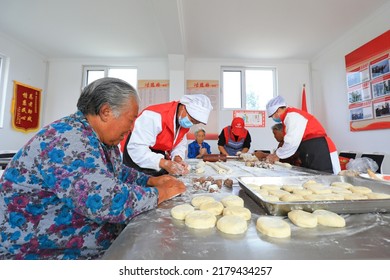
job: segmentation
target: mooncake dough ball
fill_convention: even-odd
[[[332,192],[330,188],[330,187],[320,184],[311,184],[307,186],[307,189],[312,191],[315,194],[323,194],[330,193]]]
[[[294,189],[292,193],[294,194],[303,196],[312,194],[314,193],[310,190],[306,189]]]
[[[221,202],[215,201],[210,201],[212,202],[207,202],[200,204],[199,208],[200,210],[204,210],[209,212],[217,216],[218,215],[220,215],[224,209],[224,207]]]
[[[232,215],[233,216],[238,216],[243,218],[246,220],[250,220],[251,216],[251,214],[250,210],[244,207],[238,206],[230,206],[223,209],[223,215],[226,216]]]
[[[337,214],[333,212],[326,210],[315,210],[312,214],[316,216],[318,221],[318,224],[331,227],[345,227],[346,223],[344,218]]]
[[[285,221],[280,218],[276,217],[262,216],[257,219],[256,225],[256,229],[263,234],[264,234],[271,237],[280,238],[285,238],[290,236],[291,234],[291,229],[289,224]]]
[[[261,189],[259,190],[254,191],[254,193],[260,195],[260,196],[264,196],[269,195],[269,192],[267,190]]]
[[[354,193],[367,194],[372,192],[372,190],[370,188],[362,186],[353,186],[353,187],[349,189]]]
[[[232,206],[244,206],[244,202],[243,199],[236,195],[231,195],[224,197],[221,201],[221,202],[225,207]]]
[[[263,184],[262,186],[261,184],[261,189],[268,190],[266,191],[273,190],[278,190],[282,187],[280,185],[272,184]]]
[[[213,228],[215,225],[217,220],[215,216],[211,213],[207,211],[201,210],[195,210],[195,211],[188,213],[185,218],[185,224],[189,227],[197,229],[206,229]]]
[[[368,199],[389,199],[390,197],[390,195],[389,194],[381,193],[376,193],[373,192],[365,194],[366,195]]]
[[[331,186],[340,187],[344,188],[349,189],[352,187],[353,187],[353,185],[349,183],[345,182],[334,182],[330,184]]]
[[[280,188],[283,190],[290,192],[290,193],[297,189],[301,189],[299,190],[305,189],[300,185],[284,185]]]
[[[191,203],[194,207],[199,208],[199,207],[202,203],[215,201],[216,200],[212,197],[210,196],[206,196],[200,195],[202,196],[197,196],[192,199],[191,202]]]
[[[249,183],[251,184],[246,184],[246,186],[250,189],[254,191],[260,190],[261,188],[261,186],[256,184],[253,184]]]
[[[341,194],[335,194],[329,193],[331,194],[325,193],[327,194],[314,194],[303,196],[306,200],[313,201],[327,201],[340,200],[344,200],[344,196]]]
[[[319,184],[314,180],[309,180],[302,184],[303,187],[306,188],[310,185],[315,184]]]
[[[349,190],[349,189],[341,187],[333,186],[330,187],[330,188],[332,192],[332,193],[341,194],[351,193],[353,192]]]
[[[294,194],[288,194],[284,195],[280,197],[280,201],[288,202],[297,201],[303,201],[305,200],[303,196]]]
[[[185,204],[178,205],[172,208],[170,212],[172,217],[179,220],[184,220],[186,215],[189,213],[194,211],[195,209],[194,207],[187,203]]]
[[[283,196],[283,195],[290,194],[289,192],[279,189],[277,190],[270,190],[268,191],[270,195],[271,195],[275,196],[279,198]]]
[[[237,216],[233,216],[231,215],[229,216],[224,216],[220,218],[217,222],[217,228],[221,231],[228,234],[240,234],[244,233],[247,229],[247,223],[245,219],[241,217]]]
[[[195,172],[198,174],[204,173],[205,171],[204,167],[198,167],[200,168],[196,168]]]
[[[300,227],[307,228],[312,228],[316,227],[318,223],[317,216],[316,216],[311,213],[301,210],[293,210],[289,212],[288,213],[288,218],[296,225]]]
[[[266,195],[261,197],[263,201],[270,202],[278,202],[281,200],[276,196],[270,195]]]
[[[344,198],[344,200],[364,200],[368,199],[367,195],[359,193],[352,193],[348,194],[343,194]]]

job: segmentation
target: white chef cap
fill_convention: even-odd
[[[188,113],[191,117],[204,124],[208,124],[207,123],[209,116],[209,115],[213,108],[211,104],[210,100],[206,95],[202,94],[193,94],[189,95],[185,95],[180,99],[180,103],[186,106],[186,109]]]
[[[279,96],[277,96],[268,101],[267,106],[266,104],[266,109],[268,117],[271,117],[278,109],[278,108],[287,106],[285,101],[283,97]]]

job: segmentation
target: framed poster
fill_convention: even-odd
[[[12,115],[12,126],[15,130],[23,132],[28,132],[37,130],[39,127],[40,118],[41,102],[41,95],[42,89],[37,88],[15,81],[14,82],[14,89],[11,109]]]
[[[140,112],[149,105],[169,102],[169,80],[138,80],[138,93],[140,97],[139,112]]]
[[[265,111],[255,110],[234,110],[233,113],[233,118],[238,117],[239,117],[243,118],[245,123],[245,127],[265,127],[265,115],[266,115]]]
[[[350,131],[357,131],[381,129],[386,129],[390,128],[390,30],[381,35],[350,53],[345,56],[347,93],[350,127]]]

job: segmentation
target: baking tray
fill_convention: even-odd
[[[249,184],[263,185],[264,184],[278,184],[276,185],[292,184],[297,185],[302,184],[310,180],[314,180],[325,185],[329,185],[334,182],[346,182],[356,186],[364,186],[369,188],[374,192],[390,194],[390,187],[388,184],[377,181],[371,181],[357,177],[340,176],[332,175],[318,175],[314,176],[300,176],[278,177],[238,177],[237,180],[240,186],[259,206],[263,207],[268,214],[273,215],[285,215],[292,210],[298,209],[313,212],[314,210],[321,209],[327,210],[341,214],[367,213],[372,212],[390,212],[390,199],[360,200],[322,201],[274,202],[264,201],[260,196],[250,189]]]

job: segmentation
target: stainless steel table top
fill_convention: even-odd
[[[248,231],[241,235],[234,235],[224,234],[215,228],[207,230],[198,230],[189,228],[181,221],[172,218],[169,211],[173,206],[184,203],[189,203],[194,195],[203,195],[205,192],[195,192],[190,188],[192,179],[198,175],[192,174],[181,179],[189,186],[186,193],[169,201],[164,202],[156,209],[135,217],[128,225],[105,253],[102,259],[133,259],[146,260],[165,259],[169,260],[176,259],[190,260],[205,259],[237,259],[241,260],[250,259],[272,259],[279,260],[294,259],[298,260],[307,259],[317,259],[321,260],[334,259],[390,259],[390,214],[369,213],[363,214],[342,214],[346,221],[346,228],[332,228],[319,225],[315,228],[310,229],[297,227],[285,218],[291,226],[291,237],[282,239],[268,237],[256,231],[256,220],[261,215],[266,215],[265,211],[246,194],[236,183],[232,189],[223,187],[221,193],[210,194],[218,200],[229,194],[236,194],[243,198],[245,206],[251,210],[252,217],[248,224]],[[238,176],[272,176],[309,175],[310,171],[300,169],[278,170],[262,170],[248,169],[240,162],[227,162],[234,170],[233,174],[223,176],[231,178]],[[212,174],[213,170],[206,170],[205,176],[222,177]]]

